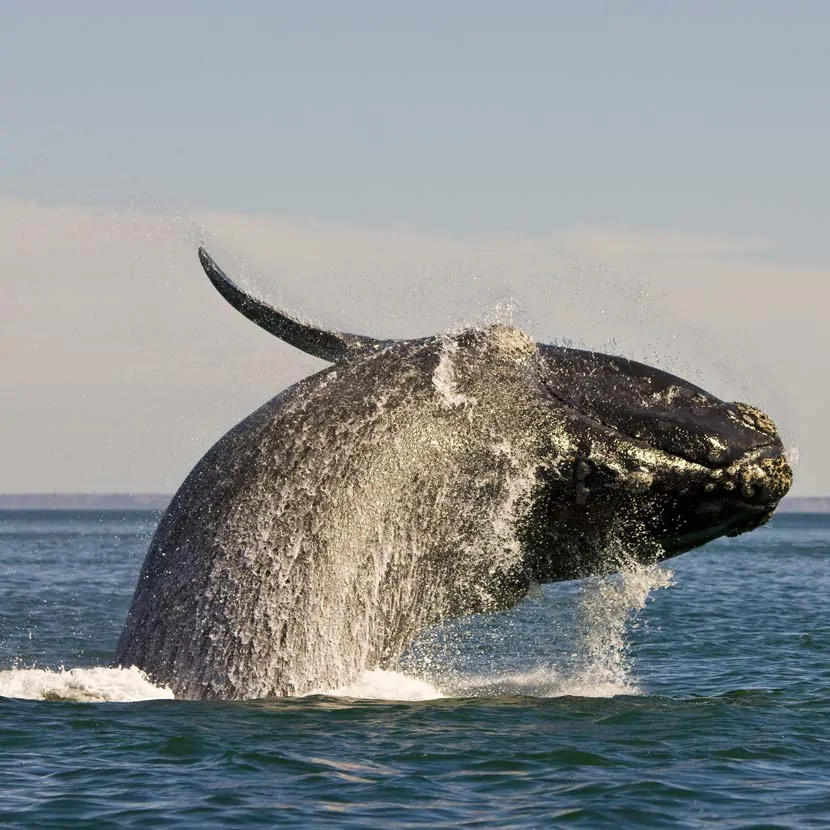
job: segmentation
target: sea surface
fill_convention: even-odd
[[[778,515],[769,526],[733,540],[721,540],[660,566],[609,579],[545,586],[508,614],[472,617],[424,634],[395,671],[368,672],[350,687],[303,698],[220,703],[178,701],[134,671],[108,668],[157,513],[0,512],[0,828],[554,828],[830,828],[830,515]]]

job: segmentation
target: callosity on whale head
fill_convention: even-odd
[[[423,627],[454,615],[510,607],[534,584],[612,571],[633,560],[651,562],[763,524],[791,484],[792,475],[774,425],[759,409],[719,400],[679,378],[623,358],[540,344],[518,329],[499,325],[417,340],[389,341],[324,330],[299,322],[240,290],[202,249],[201,263],[217,290],[246,317],[284,341],[334,364],[275,396],[220,439],[188,475],[162,519],[148,551],[116,654],[118,664],[137,666],[184,698],[243,698],[300,694],[347,684],[363,669],[391,664]]]
[[[546,472],[545,493],[524,527],[536,578],[542,581],[581,576],[611,568],[617,563],[606,555],[608,535],[657,543],[657,558],[676,555],[724,535],[733,536],[765,524],[793,481],[780,437],[771,419],[759,409],[742,403],[727,403],[679,377],[625,358],[555,346],[538,346],[546,387],[561,425],[559,434],[567,434],[571,454]],[[565,558],[555,552],[570,544],[575,555]],[[647,545],[642,547],[642,556],[652,556]]]

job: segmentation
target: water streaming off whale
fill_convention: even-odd
[[[673,571],[661,567],[635,567],[618,575],[589,580],[576,591],[548,607],[548,612],[561,615],[563,624],[575,623],[564,652],[560,644],[545,654],[523,655],[515,650],[522,644],[511,637],[511,613],[490,615],[489,627],[483,632],[475,630],[477,624],[455,627],[450,624],[426,632],[395,668],[365,670],[352,682],[339,688],[311,690],[310,695],[363,699],[413,701],[455,697],[498,697],[502,696],[555,697],[563,696],[606,697],[642,694],[636,673],[628,661],[626,631],[655,591],[673,584]],[[0,697],[93,703],[174,699],[171,689],[153,685],[139,669],[80,667],[68,669],[17,668],[0,671]],[[475,670],[463,664],[472,657],[475,662]],[[494,634],[500,645],[494,649]],[[538,607],[530,612],[537,617]]]
[[[724,402],[680,378],[622,358],[541,344],[519,329],[501,323],[433,337],[393,341],[321,329],[299,321],[244,292],[200,249],[200,262],[217,291],[248,319],[294,346],[334,364],[277,395],[220,439],[194,468],[173,499],[151,543],[116,652],[119,666],[136,666],[181,697],[218,699],[300,695],[350,685],[366,670],[391,668],[418,633],[451,618],[512,608],[536,584],[603,574],[631,565],[649,565],[724,535],[746,532],[767,521],[792,480],[773,421],[755,406]],[[619,539],[628,540],[623,560],[614,549]]]

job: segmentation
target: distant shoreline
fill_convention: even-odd
[[[122,494],[115,493],[105,494],[37,493],[39,494],[0,494],[0,510],[115,510],[119,511],[132,510],[144,510],[153,511],[165,509],[172,498],[170,495],[150,493]]]
[[[95,511],[108,510],[126,511],[133,510],[158,511],[164,510],[173,496],[166,494],[147,493],[125,494],[79,494],[57,493],[37,493],[35,494],[0,494],[0,510],[91,510]],[[779,511],[785,513],[830,513],[830,497],[788,497],[782,501]]]

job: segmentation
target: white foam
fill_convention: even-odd
[[[316,693],[336,697],[345,697],[359,699],[374,700],[415,701],[439,699],[445,697],[440,690],[424,681],[399,672],[375,669],[365,671],[352,683],[334,690]]]
[[[453,697],[488,697],[511,696],[550,698],[567,696],[597,698],[608,698],[620,695],[639,695],[643,692],[635,683],[626,679],[611,679],[602,672],[598,673],[589,669],[561,673],[554,668],[545,666],[521,673],[507,673],[462,677],[454,682],[452,691]]]
[[[138,668],[97,668],[77,668],[66,670],[16,669],[0,671],[0,696],[5,697],[36,700],[90,702],[132,702],[157,699],[174,699],[173,693],[169,688],[154,686]]]
[[[528,672],[457,676],[441,684],[442,688],[415,677],[398,672],[375,669],[365,671],[352,683],[337,689],[310,693],[335,697],[362,700],[416,701],[471,697],[488,698],[511,696],[549,698],[566,696],[608,698],[620,695],[642,695],[642,690],[630,680],[610,678],[605,671],[597,671],[593,666],[578,671],[560,673],[556,668],[544,666]]]
[[[652,597],[654,591],[674,585],[674,572],[662,566],[636,564],[629,559],[620,563],[624,569],[618,574],[584,580],[573,596],[577,606],[565,641],[566,649],[553,648],[548,658],[539,653],[540,642],[535,644],[536,658],[530,666],[524,660],[521,668],[503,664],[510,654],[521,654],[522,643],[515,641],[509,627],[501,634],[493,631],[489,645],[496,645],[492,664],[481,669],[484,643],[478,643],[474,669],[465,658],[468,630],[422,642],[412,664],[416,671],[423,672],[447,698],[465,697],[488,698],[510,696],[548,698],[567,696],[591,698],[609,698],[621,695],[644,695],[630,658],[628,636],[630,626]],[[466,664],[467,670],[457,668],[459,659]],[[616,554],[621,561],[626,559],[619,549]]]

